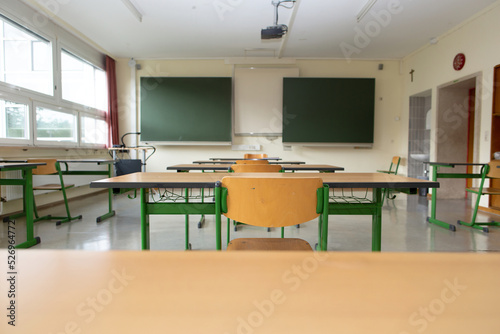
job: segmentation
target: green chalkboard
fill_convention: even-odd
[[[207,142],[230,143],[232,134],[231,128],[232,102],[232,78],[228,77],[142,77],[140,84],[140,97],[141,141],[148,142]]]
[[[374,132],[374,117],[375,79],[371,78],[305,78],[284,78],[283,85],[283,143],[328,143],[351,144],[372,144]]]

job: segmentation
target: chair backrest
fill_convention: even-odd
[[[254,164],[252,165],[259,164],[269,164],[269,161],[267,160],[236,160],[235,163],[238,164]]]
[[[488,164],[489,166],[489,170],[487,174],[487,177],[492,178],[500,178],[500,160],[493,160]]]
[[[266,158],[269,156],[266,154],[244,154],[244,159],[259,159]]]
[[[48,175],[58,173],[58,171],[56,167],[57,159],[28,159],[27,162],[32,163],[46,163],[46,165],[41,165],[34,169],[33,170],[33,175]]]
[[[237,173],[263,173],[267,172],[270,173],[275,172],[279,172],[282,170],[282,166],[277,164],[272,164],[274,165],[268,164],[233,164],[230,169]]]
[[[392,159],[391,164],[389,170],[389,171],[393,172],[396,176],[397,173],[401,158],[400,156],[394,156]]]
[[[309,221],[318,217],[323,209],[323,202],[324,190],[322,178],[255,178],[235,176],[229,176],[222,179],[222,191],[221,206],[223,214],[227,217],[236,221],[255,226],[270,227],[278,227],[291,226]]]

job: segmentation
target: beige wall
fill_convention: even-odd
[[[438,145],[444,144],[439,149],[440,153],[446,148],[442,138],[452,140],[453,136],[448,136],[447,127],[439,126],[438,119],[440,104],[438,91],[441,87],[475,78],[476,82],[476,106],[474,156],[475,162],[486,162],[490,161],[492,102],[493,74],[493,68],[500,63],[500,43],[498,43],[498,33],[500,29],[500,1],[497,2],[482,12],[438,38],[438,44],[428,45],[403,59],[402,66],[404,89],[402,98],[403,104],[402,123],[407,125],[400,127],[404,130],[401,134],[402,142],[408,135],[409,96],[432,89],[432,101],[431,160],[435,161],[441,158],[438,154]],[[457,53],[464,53],[467,58],[463,69],[459,71],[454,70],[452,64],[454,58]],[[414,79],[411,83],[409,71],[414,70]],[[481,204],[487,206],[487,198],[483,198]]]
[[[343,60],[298,60],[294,66],[299,68],[300,76],[307,77],[374,77],[376,81],[375,122],[375,136],[373,149],[357,149],[350,147],[304,147],[294,146],[291,151],[284,151],[280,136],[278,139],[262,137],[233,137],[233,145],[258,144],[262,146],[262,152],[288,160],[298,160],[310,163],[326,163],[345,167],[347,171],[371,171],[388,168],[393,155],[403,155],[401,140],[401,122],[396,118],[401,116],[402,101],[401,78],[399,71],[399,61],[355,61],[347,62]],[[226,65],[223,60],[138,60],[137,63],[141,65],[141,70],[137,71],[136,80],[138,84],[140,76],[233,76],[233,65]],[[211,157],[240,157],[247,151],[232,151],[230,147],[204,146],[158,146],[156,154],[148,161],[147,171],[164,171],[167,166],[180,163],[188,163],[198,159],[207,159]],[[128,59],[120,59],[117,66],[118,78],[118,92],[120,104],[120,134],[136,130],[130,127],[130,113],[133,108],[128,101],[133,101],[129,84],[131,80],[131,70],[128,64]],[[384,64],[384,70],[377,70],[380,63]]]
[[[478,120],[480,133],[478,137],[479,142],[474,145],[478,148],[477,157],[478,161],[490,161],[490,139],[492,104],[493,72],[494,66],[500,64],[500,43],[498,43],[498,31],[500,31],[500,3],[497,2],[484,11],[438,39],[438,44],[428,45],[404,59],[402,63],[404,90],[402,98],[403,102],[403,123],[408,123],[408,102],[410,96],[431,89],[432,91],[432,129],[431,160],[436,159],[436,152],[437,138],[439,130],[436,126],[437,109],[437,88],[445,84],[468,79],[476,75],[479,81],[476,90],[477,97],[476,112],[479,112]],[[465,53],[466,61],[464,68],[460,71],[455,71],[452,65],[453,59],[457,53]],[[414,69],[414,81],[411,83],[409,72]],[[405,130],[402,136],[407,137],[407,127],[401,127]]]

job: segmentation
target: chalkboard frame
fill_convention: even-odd
[[[160,145],[231,145],[232,139],[232,111],[233,107],[232,77],[140,77],[140,123],[141,142]]]
[[[374,138],[375,102],[375,78],[370,78],[299,77],[299,78],[283,78],[283,145],[323,146],[348,146],[373,147]]]

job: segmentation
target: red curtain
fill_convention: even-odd
[[[106,71],[108,87],[108,111],[107,115],[108,131],[108,146],[117,145],[119,144],[118,112],[118,100],[117,96],[116,75],[116,67],[114,59],[113,59],[106,55]]]

